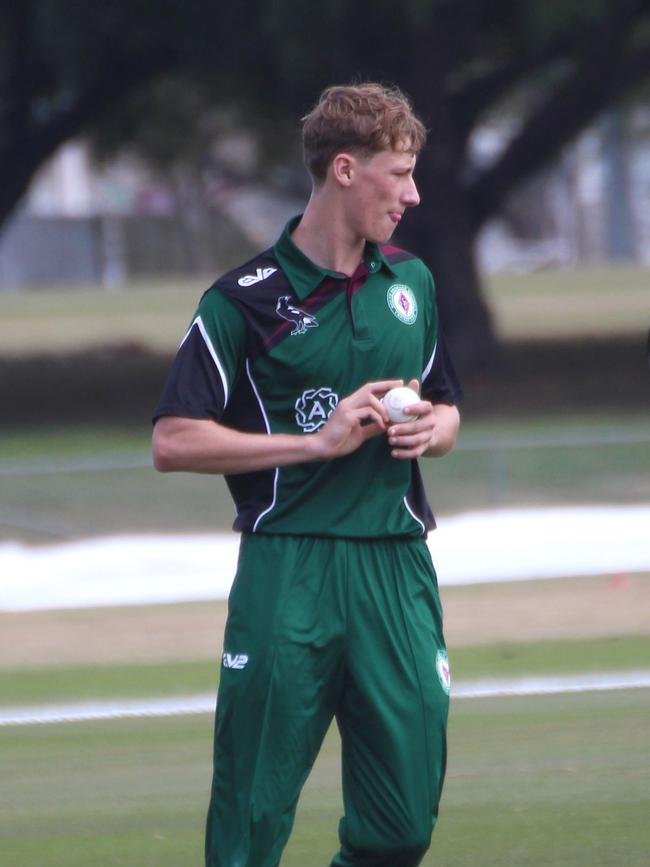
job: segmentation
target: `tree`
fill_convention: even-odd
[[[3,0],[0,17],[0,223],[12,212],[38,168],[66,138],[96,130],[118,142],[141,140],[158,104],[150,97],[160,80],[180,82],[202,94],[201,104],[227,107],[264,137],[307,110],[322,87],[336,81],[375,79],[397,83],[413,100],[430,131],[430,145],[420,158],[417,175],[424,201],[405,224],[401,238],[433,267],[449,340],[462,369],[478,365],[493,357],[495,346],[488,309],[482,299],[471,247],[479,230],[500,209],[517,186],[539,170],[606,108],[620,100],[650,74],[650,5],[644,0],[565,0],[561,5],[521,0],[332,0],[310,5],[301,0],[250,0],[238,4],[199,0],[185,6],[171,0],[117,0],[109,4],[84,4],[79,0]],[[486,167],[476,164],[470,146],[473,132],[488,115],[507,106],[519,126],[496,161]],[[200,117],[185,113],[182,128],[177,121],[170,134],[179,145],[192,139]],[[164,104],[158,118],[175,117]]]

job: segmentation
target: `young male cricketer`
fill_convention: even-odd
[[[415,458],[444,455],[453,447],[458,429],[460,388],[441,341],[432,277],[419,259],[387,243],[406,210],[420,201],[412,173],[426,133],[404,96],[396,89],[367,84],[329,87],[303,122],[304,157],[314,188],[303,215],[290,221],[275,246],[221,278],[205,293],[176,358],[155,415],[154,460],[157,470],[224,474],[236,505],[235,529],[242,533],[238,568],[230,598],[216,716],[214,774],[206,837],[206,864],[212,867],[276,867],[290,833],[298,796],[334,716],[341,734],[344,813],[339,829],[341,847],[330,867],[408,867],[419,864],[429,846],[445,773],[449,675],[436,577],[424,538],[434,525]],[[409,422],[391,425],[380,399],[389,388],[405,383],[422,390]]]

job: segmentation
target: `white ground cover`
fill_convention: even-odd
[[[238,536],[231,534],[108,537],[54,545],[31,547],[15,543],[0,544],[0,610],[9,611],[164,603],[226,598],[236,569]],[[439,519],[438,529],[429,536],[429,544],[441,586],[447,585],[650,571],[650,505],[504,510],[470,513]]]

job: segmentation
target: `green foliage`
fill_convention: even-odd
[[[327,84],[368,79],[399,84],[434,135],[434,144],[419,157],[424,203],[401,230],[400,241],[431,264],[442,292],[443,317],[449,322],[448,337],[460,368],[469,368],[494,359],[494,340],[472,260],[472,245],[479,228],[500,209],[511,191],[549,162],[604,109],[618,102],[646,79],[650,70],[650,8],[640,0],[620,0],[613,15],[610,2],[523,3],[518,0],[402,0],[365,0],[306,3],[295,0],[254,0],[219,5],[212,0],[196,0],[188,9],[174,0],[123,0],[107,4],[83,4],[69,0],[45,0],[41,3],[4,4],[4,34],[0,34],[0,224],[13,211],[39,166],[69,137],[92,134],[103,154],[123,147],[139,151],[161,164],[190,163],[226,175],[231,167],[216,160],[213,145],[233,122],[257,138],[269,164],[297,163],[297,122]],[[468,143],[477,123],[507,103],[519,113],[520,127],[493,166],[475,165]],[[456,303],[444,305],[453,290]]]
[[[148,103],[139,99],[110,105],[110,119],[102,125],[102,137],[116,146],[136,141],[146,150],[151,144],[147,126],[160,123],[175,144],[177,158],[184,155],[175,119],[184,118],[185,140],[189,145],[206,109],[240,106],[252,127],[263,132],[269,118],[293,120],[311,104],[319,90],[332,81],[371,78],[397,82],[415,97],[419,110],[428,115],[428,93],[467,77],[463,69],[474,69],[478,77],[516,58],[535,56],[544,63],[551,45],[562,42],[564,59],[573,62],[580,54],[590,31],[597,32],[608,14],[608,3],[572,1],[560,5],[499,0],[477,5],[467,0],[406,0],[399,4],[386,0],[306,4],[293,0],[251,0],[245,3],[216,4],[210,0],[198,0],[187,10],[170,0],[84,4],[71,0],[46,0],[40,3],[25,3],[20,14],[3,9],[6,39],[0,42],[0,94],[18,74],[26,81],[23,95],[44,121],[72,108],[96,80],[104,83],[103,100],[110,96],[110,74],[154,51],[167,51],[166,59],[152,83],[167,71],[179,87],[166,90],[167,100],[148,89]],[[626,8],[640,31],[647,20],[642,4],[626,3]],[[22,41],[21,67],[11,70],[11,36]],[[527,72],[524,68],[511,84],[520,84]],[[108,104],[93,113],[95,125]],[[33,135],[39,135],[39,124],[32,124]]]

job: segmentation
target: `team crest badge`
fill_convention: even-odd
[[[449,695],[451,687],[451,679],[449,662],[447,652],[443,650],[438,650],[436,657],[436,670],[442,687],[446,694]]]
[[[391,311],[399,320],[408,325],[412,325],[416,321],[418,313],[417,301],[413,292],[408,285],[400,284],[393,284],[388,288],[387,299],[388,305]]]
[[[339,399],[337,394],[327,387],[322,387],[317,389],[308,389],[299,397],[295,404],[295,417],[297,425],[306,433],[311,433],[323,426],[336,407]]]

